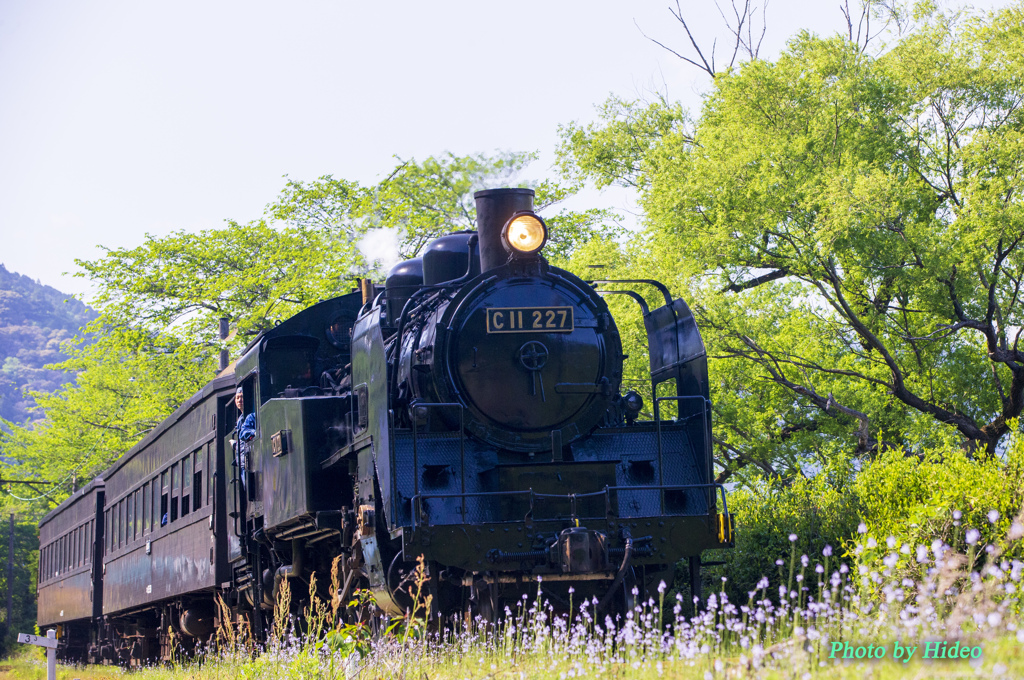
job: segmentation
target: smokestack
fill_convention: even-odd
[[[504,265],[508,261],[509,255],[502,244],[501,231],[507,221],[516,212],[533,210],[534,190],[519,188],[503,188],[479,191],[473,195],[476,202],[481,268],[482,272]]]
[[[358,280],[363,302],[364,305],[373,300],[376,295],[376,289],[372,280],[368,278],[363,278]]]

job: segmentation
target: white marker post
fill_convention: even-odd
[[[56,680],[56,650],[57,646],[56,633],[54,629],[48,630],[45,638],[40,636],[22,633],[18,635],[18,643],[30,644],[43,647],[47,649],[47,680]]]

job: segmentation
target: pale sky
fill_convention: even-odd
[[[284,186],[283,175],[306,181],[327,174],[371,184],[394,166],[394,155],[419,159],[446,152],[540,151],[543,159],[528,170],[535,179],[549,174],[560,123],[593,120],[596,107],[612,93],[632,98],[657,90],[696,109],[706,76],[643,37],[639,29],[682,52],[688,48],[686,36],[667,8],[671,0],[563,0],[392,2],[297,0],[291,2],[3,0],[0,4],[0,264],[64,291],[83,295],[89,284],[61,273],[75,271],[74,258],[99,258],[98,245],[121,247],[141,244],[145,234],[219,227],[227,217],[244,222],[258,217]],[[837,2],[773,0],[768,7],[768,30],[761,56],[774,54],[800,27],[828,35],[844,26]],[[681,8],[705,46],[717,34],[720,46],[728,38],[713,2],[682,0]],[[587,198],[611,207],[628,207],[628,195],[612,192]]]

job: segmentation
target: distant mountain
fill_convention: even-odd
[[[97,316],[96,312],[70,295],[36,282],[26,276],[10,272],[0,263],[0,417],[16,423],[41,417],[29,411],[34,402],[23,395],[23,390],[52,391],[73,379],[73,375],[59,371],[43,369],[44,365],[61,361],[66,357],[61,351],[61,343],[75,336],[82,327]]]

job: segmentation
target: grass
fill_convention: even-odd
[[[390,621],[377,632],[365,625],[339,623],[338,573],[332,573],[334,599],[330,603],[312,599],[306,634],[298,637],[287,616],[287,591],[283,592],[272,638],[257,654],[243,634],[222,628],[218,648],[200,661],[127,673],[106,668],[60,668],[59,679],[98,680],[102,678],[255,680],[320,679],[341,680],[399,678],[403,680],[566,680],[570,678],[670,678],[712,680],[735,678],[995,678],[1024,678],[1024,619],[1019,590],[1024,586],[1024,562],[1011,556],[1021,554],[1024,525],[1022,512],[997,544],[978,546],[976,537],[960,552],[937,540],[926,546],[862,536],[849,553],[853,561],[836,564],[828,547],[817,558],[794,553],[778,562],[781,585],[770,589],[767,577],[740,603],[730,602],[724,590],[710,595],[701,614],[688,618],[681,596],[668,598],[664,584],[654,596],[620,619],[594,616],[596,601],[576,603],[571,616],[557,615],[545,597],[543,581],[538,581],[536,595],[506,609],[503,623],[495,627],[480,621],[440,633],[427,630],[420,610]],[[0,665],[0,680],[45,678],[45,666],[38,656],[25,655]],[[980,658],[948,660],[921,659],[925,643],[941,641],[979,648]],[[833,650],[846,647],[883,646],[885,658],[866,660],[834,658]],[[419,610],[430,608],[430,599],[422,596],[423,569],[411,584]],[[918,648],[908,663],[893,658],[895,641]]]

